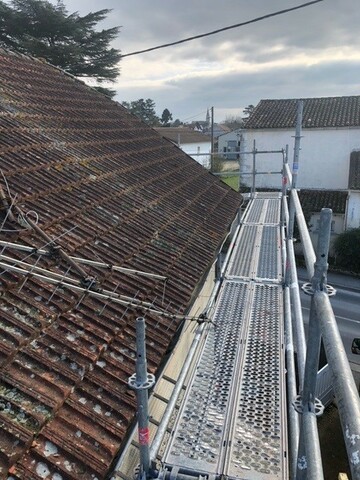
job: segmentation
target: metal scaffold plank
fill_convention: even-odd
[[[244,224],[271,224],[278,225],[280,221],[281,198],[260,198],[252,200],[250,204],[244,219]]]
[[[276,199],[281,198],[282,193],[278,191],[274,191],[272,192],[267,191],[265,192],[255,192],[254,198],[257,199],[264,198],[268,199],[270,198],[274,198]]]
[[[285,411],[286,407],[284,353],[283,348],[283,326],[280,320],[282,313],[282,287],[275,285],[266,285],[254,284],[251,309],[246,342],[243,351],[240,377],[235,412],[232,418],[230,448],[227,454],[227,462],[224,474],[232,478],[236,478],[256,480],[269,480],[287,478],[286,442],[287,434]]]
[[[228,415],[232,405],[232,390],[235,383],[233,377],[238,374],[236,368],[241,340],[244,312],[249,288],[247,284],[225,282],[214,316],[215,327],[210,330],[197,365],[173,434],[172,440],[165,455],[164,462],[169,465],[183,467],[190,470],[213,474],[220,474],[223,444],[226,440],[227,422]]]
[[[262,234],[260,243],[258,267],[255,279],[257,281],[276,281],[280,282],[282,279],[282,270],[281,247],[281,237],[279,228],[271,226],[262,226]]]
[[[250,201],[244,220],[230,257],[223,284],[218,297],[213,317],[214,326],[209,330],[189,380],[188,389],[162,460],[168,471],[212,478],[223,476],[245,480],[265,480],[286,479],[288,475],[287,462],[287,434],[283,329],[282,270],[280,220],[281,196],[270,192],[269,196],[263,195]]]
[[[236,277],[247,280],[274,282],[281,282],[282,278],[281,257],[281,243],[280,230],[278,227],[270,225],[243,225],[238,240],[235,245],[233,254],[230,259],[228,269],[227,278],[232,279]]]
[[[254,275],[256,267],[254,264],[256,259],[254,253],[254,252],[259,246],[261,236],[259,227],[255,225],[243,225],[240,232],[238,239],[234,247],[234,251],[229,261],[229,265],[226,274],[227,277],[238,277],[244,279],[251,279]]]

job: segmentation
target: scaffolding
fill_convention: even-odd
[[[301,104],[298,111],[293,170],[289,167],[287,154],[283,156],[282,189],[278,192],[252,192],[245,211],[241,215],[225,259],[218,267],[215,287],[203,315],[205,321],[197,326],[192,343],[162,418],[157,427],[149,451],[152,468],[142,478],[153,476],[174,480],[236,478],[244,480],[303,479],[322,480],[323,473],[316,417],[323,412],[325,403],[336,398],[352,479],[360,479],[360,401],[329,299],[330,288],[327,284],[327,263],[332,213],[330,209],[322,209],[319,238],[316,254],[312,245],[296,189],[301,133]],[[293,244],[293,232],[295,221],[299,229],[309,282],[308,293],[312,296],[308,340],[305,336]],[[318,371],[321,338],[325,349],[328,365]],[[120,461],[116,478],[123,478]]]

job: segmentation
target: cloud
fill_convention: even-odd
[[[216,35],[165,49],[137,56],[125,58],[121,61],[121,75],[115,85],[118,100],[131,100],[150,97],[155,100],[159,114],[166,106],[175,117],[184,118],[204,111],[213,104],[225,117],[227,111],[233,112],[251,103],[256,104],[261,98],[275,98],[359,94],[360,52],[360,37],[357,33],[360,22],[360,10],[356,0],[325,0],[310,7]],[[213,0],[184,0],[181,5],[175,0],[132,0],[104,0],[100,8],[114,8],[102,25],[107,28],[116,25],[124,25],[115,46],[125,53],[173,41],[251,19],[272,12],[300,4],[302,0],[279,0],[250,2],[246,0],[225,0],[221,2]],[[67,0],[68,11],[78,10],[83,14],[99,9],[98,0]]]

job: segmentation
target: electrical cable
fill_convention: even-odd
[[[172,46],[180,44],[208,36],[220,33],[228,30],[237,28],[254,23],[276,16],[291,12],[292,11],[304,8],[309,6],[324,1],[322,0],[315,0],[286,9],[285,9],[268,14],[240,23],[225,27],[209,32],[202,34],[197,35],[173,42],[129,53],[121,55],[121,58],[123,58],[140,54]]]

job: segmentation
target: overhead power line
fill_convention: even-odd
[[[228,30],[237,28],[254,23],[276,16],[291,12],[295,10],[301,9],[309,6],[324,1],[322,0],[314,0],[286,9],[285,9],[261,16],[244,22],[225,27],[209,32],[197,35],[173,42],[129,53],[121,55],[122,58],[136,55],[160,49],[180,44],[208,36],[220,33]]]

